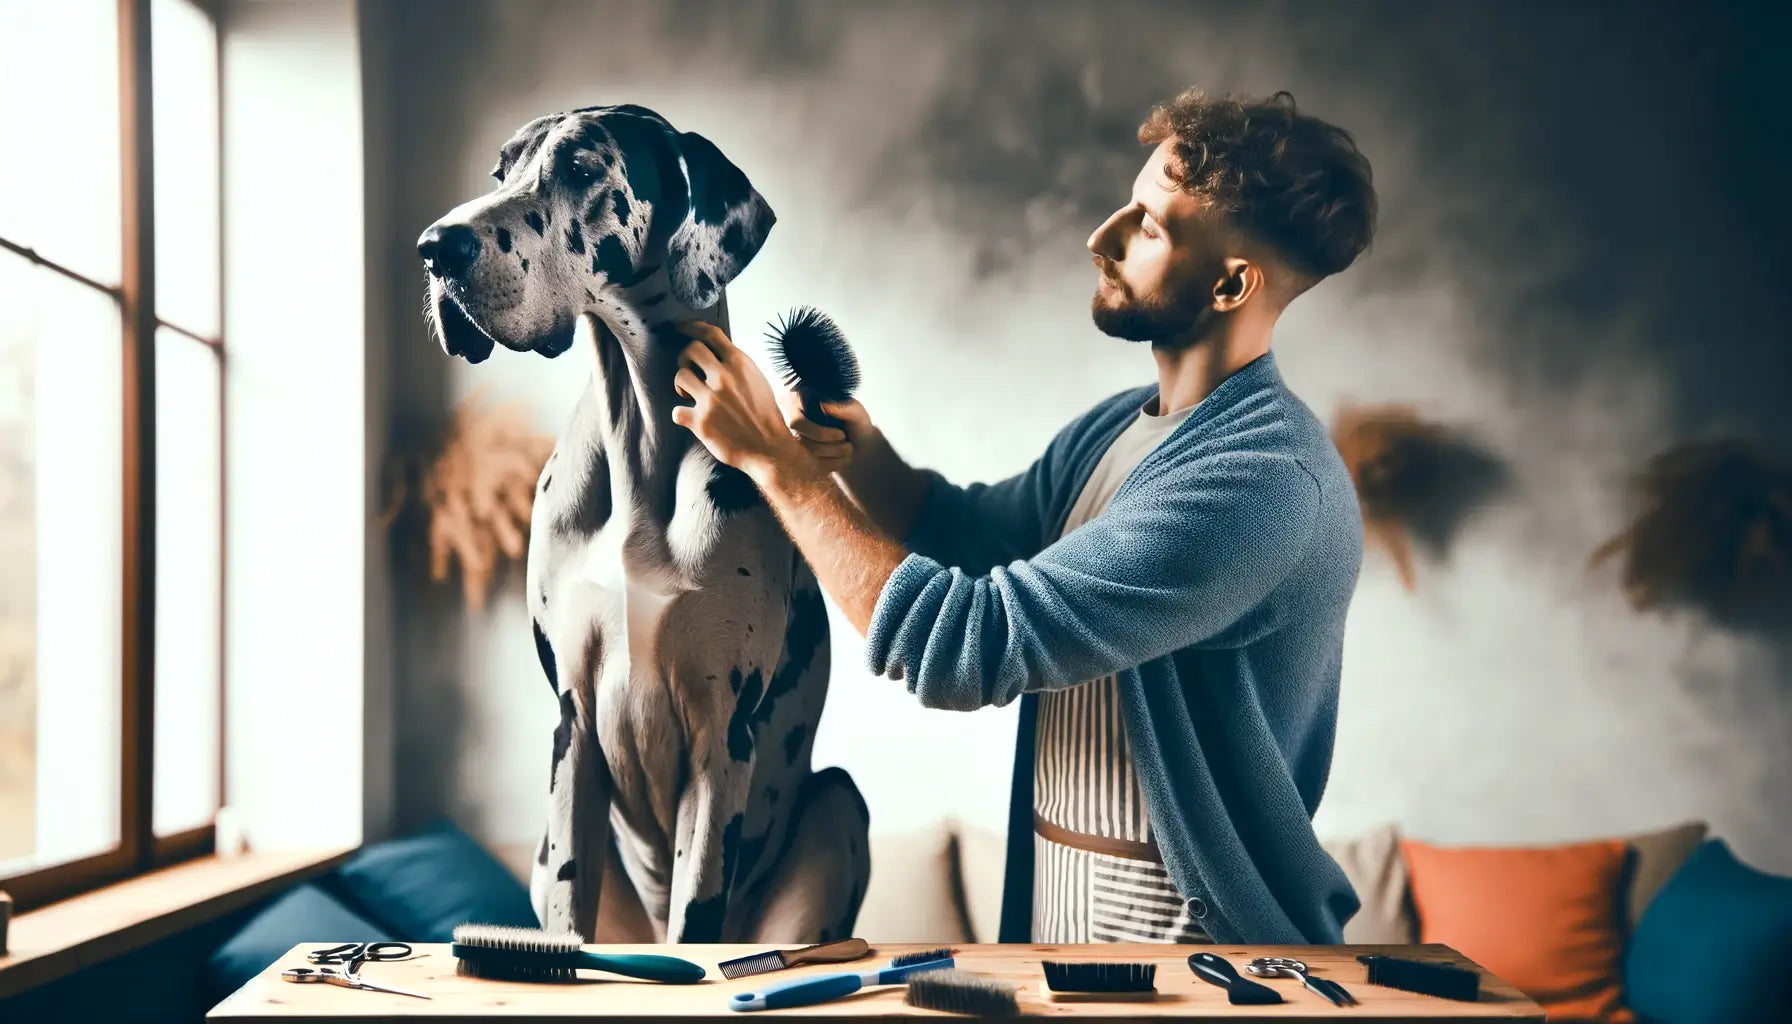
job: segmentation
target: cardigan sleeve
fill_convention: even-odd
[[[1283,454],[1225,453],[1164,470],[1146,486],[1136,487],[1098,516],[1034,555],[977,573],[913,552],[900,564],[880,592],[867,636],[867,657],[875,673],[903,679],[924,706],[960,710],[1006,705],[1025,692],[1066,687],[1131,668],[1214,636],[1262,604],[1302,558],[1316,527],[1320,502],[1319,484],[1299,462]]]
[[[1033,557],[1044,547],[1052,526],[1053,494],[1071,465],[1074,446],[1088,433],[1089,425],[1108,403],[1096,406],[1061,429],[1041,456],[1022,472],[994,484],[974,483],[967,486],[954,485],[936,470],[924,470],[927,492],[908,534],[901,539],[906,547],[941,564],[979,575],[1007,562]]]

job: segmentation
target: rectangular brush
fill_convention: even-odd
[[[718,968],[725,978],[734,979],[782,970],[806,964],[847,962],[866,956],[870,949],[863,938],[849,938],[834,942],[817,944],[790,950],[773,950],[720,963]]]
[[[1372,984],[1455,1000],[1472,1002],[1478,1000],[1479,975],[1474,971],[1452,965],[1377,955],[1360,955],[1356,958],[1368,968],[1367,981]]]
[[[1042,966],[1046,978],[1040,992],[1043,997],[1054,1002],[1148,1001],[1157,998],[1154,982],[1156,965],[1151,963],[1061,962],[1043,961]]]

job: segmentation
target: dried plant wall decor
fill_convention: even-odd
[[[1345,401],[1333,419],[1332,438],[1351,474],[1363,516],[1366,541],[1391,556],[1402,584],[1410,591],[1415,586],[1414,545],[1433,558],[1444,559],[1457,533],[1473,511],[1502,491],[1510,478],[1505,463],[1457,429],[1426,419],[1413,406],[1393,404],[1359,405]]]

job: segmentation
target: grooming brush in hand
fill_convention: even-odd
[[[1015,987],[999,980],[953,968],[930,971],[913,976],[906,986],[904,1001],[906,1005],[931,1010],[972,1015],[985,1018],[1007,1018],[1019,1015],[1019,1006]]]
[[[1368,968],[1367,981],[1372,984],[1462,1001],[1478,1001],[1479,975],[1474,971],[1452,965],[1399,958],[1381,955],[1360,955],[1356,958]]]
[[[675,957],[651,954],[603,954],[583,951],[580,937],[572,933],[557,934],[535,929],[473,924],[464,924],[454,929],[452,951],[464,973],[485,978],[530,981],[572,981],[580,969],[598,970],[651,981],[684,984],[700,981],[706,975],[703,966]]]
[[[902,955],[892,959],[886,967],[859,973],[833,973],[787,982],[757,991],[737,994],[730,999],[729,1007],[740,1012],[811,1005],[843,997],[867,986],[906,983],[911,975],[954,967],[951,950],[943,948]]]
[[[850,400],[861,382],[859,366],[843,333],[830,317],[811,307],[798,307],[768,335],[769,353],[785,384],[795,390],[801,399],[804,415],[814,423],[839,428],[842,422],[820,410],[821,402],[838,403]]]
[[[1115,1000],[1152,1000],[1157,994],[1154,985],[1155,963],[1060,962],[1044,961],[1042,965],[1045,978],[1042,993],[1047,999],[1057,1002],[1101,1002]]]
[[[1279,1004],[1284,1001],[1281,995],[1272,988],[1241,976],[1227,960],[1215,954],[1198,951],[1187,958],[1190,969],[1203,980],[1227,990],[1229,1002],[1235,1005],[1268,1005]]]
[[[863,938],[850,938],[834,942],[817,944],[790,950],[773,950],[720,963],[718,967],[725,978],[734,979],[785,969],[806,964],[847,962],[866,956],[870,948]]]

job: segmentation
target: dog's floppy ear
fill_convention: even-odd
[[[703,310],[716,302],[722,290],[757,254],[775,222],[774,212],[741,171],[709,140],[695,132],[678,132],[675,139],[683,165],[689,199],[687,214],[668,240],[668,271],[674,296],[686,307]]]

